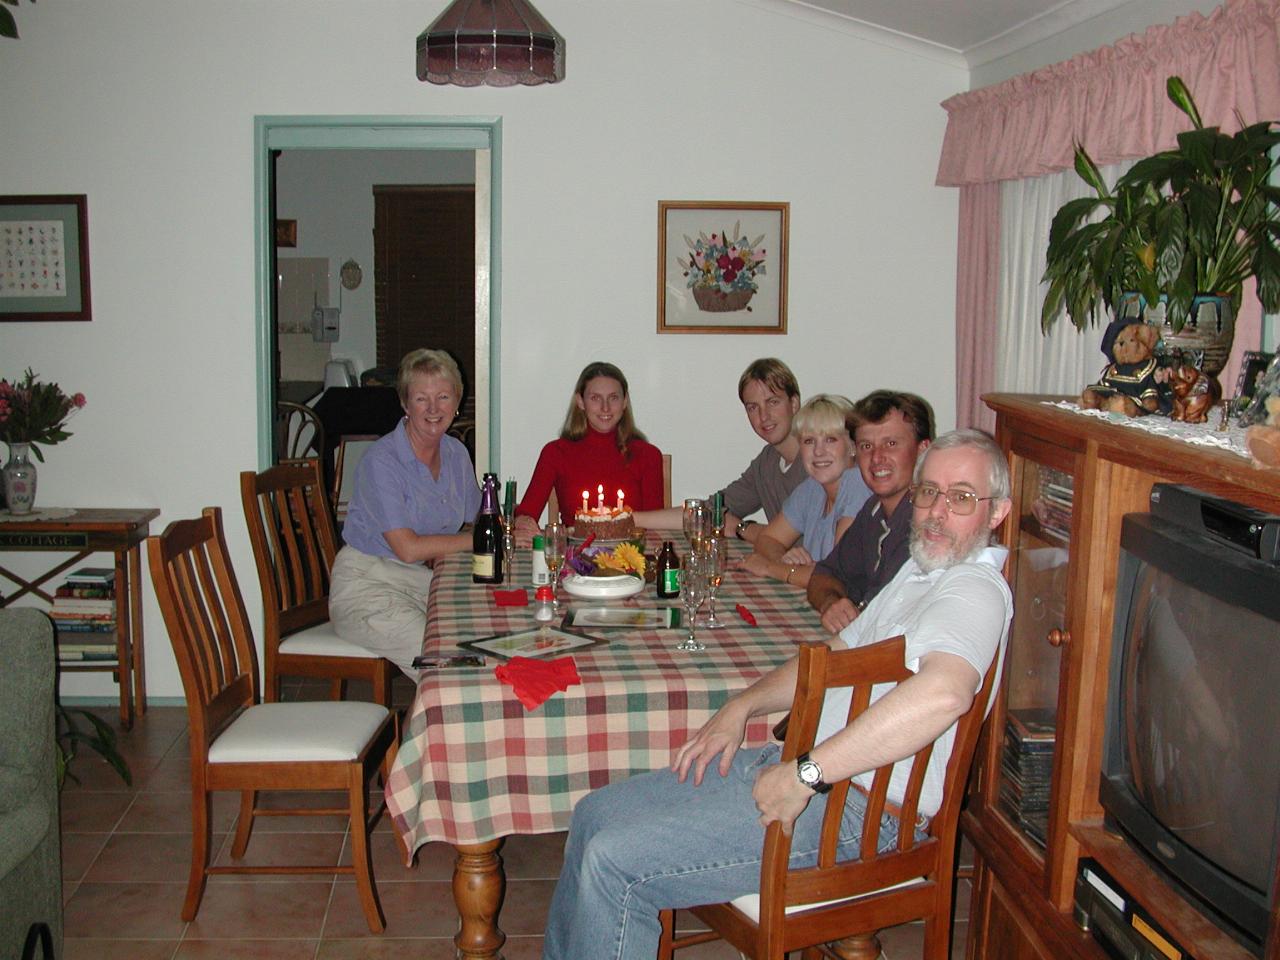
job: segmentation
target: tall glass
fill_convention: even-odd
[[[685,612],[690,635],[674,648],[681,651],[695,652],[705,650],[705,644],[697,640],[695,620],[697,609],[706,598],[708,589],[707,572],[707,556],[705,551],[696,548],[690,550],[681,571],[680,584],[682,602]]]
[[[717,618],[715,607],[718,592],[728,565],[729,543],[724,537],[709,536],[703,541],[706,561],[707,595],[707,616],[700,626],[710,629],[717,629],[725,626],[724,622]]]
[[[548,522],[543,532],[544,544],[544,554],[551,579],[551,584],[553,595],[553,605],[557,613],[561,610],[558,598],[559,577],[560,571],[565,561],[567,542],[567,529],[557,518]]]
[[[695,539],[705,537],[709,534],[711,527],[711,513],[709,505],[705,499],[689,498],[684,501],[683,510],[683,530],[692,550]]]

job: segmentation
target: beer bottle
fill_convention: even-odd
[[[680,592],[680,560],[674,549],[672,541],[664,541],[663,546],[656,560],[656,596],[661,599],[670,599],[678,597]]]

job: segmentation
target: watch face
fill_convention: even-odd
[[[822,776],[820,768],[813,760],[806,760],[798,765],[797,770],[797,774],[800,780],[808,786],[814,786],[820,783]]]

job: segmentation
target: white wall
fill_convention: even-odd
[[[376,364],[374,297],[373,186],[396,184],[474,184],[475,159],[472,151],[425,151],[369,150],[325,151],[293,150],[282,153],[277,162],[277,212],[280,218],[298,220],[298,247],[279,251],[280,260],[293,257],[326,257],[330,265],[328,305],[342,305],[340,338],[329,351],[331,359],[352,358],[357,374]],[[339,270],[348,258],[354,258],[363,270],[363,283],[355,291],[346,290],[340,283]]]
[[[732,0],[541,0],[539,8],[568,39],[567,80],[555,87],[465,90],[421,84],[414,75],[414,39],[436,12],[415,0],[229,0],[216,4],[151,0],[61,1],[20,7],[21,41],[3,41],[0,71],[0,170],[8,193],[88,193],[94,317],[91,324],[0,324],[0,370],[12,375],[27,365],[90,398],[70,441],[51,449],[41,470],[40,501],[46,504],[158,505],[164,523],[221,503],[237,569],[256,623],[259,598],[238,504],[237,473],[256,466],[252,176],[254,115],[500,115],[503,119],[500,473],[527,480],[540,445],[556,433],[577,371],[592,358],[615,359],[631,378],[638,423],[673,457],[676,495],[709,489],[739,469],[757,447],[734,396],[737,376],[752,358],[776,353],[793,364],[806,393],[892,386],[919,391],[934,401],[942,429],[954,423],[953,342],[956,193],[932,186],[946,116],[937,104],[969,84],[962,69]],[[783,199],[792,203],[789,332],[787,336],[656,336],[656,208],[658,199]],[[180,695],[177,673],[149,587],[146,615],[150,693]],[[67,693],[114,693],[114,686],[100,675],[65,680]]]

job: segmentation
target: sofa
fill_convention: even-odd
[[[47,924],[56,958],[62,956],[62,908],[58,790],[55,757],[55,649],[52,623],[43,612],[33,609],[0,609],[0,960],[20,960],[32,925]]]

